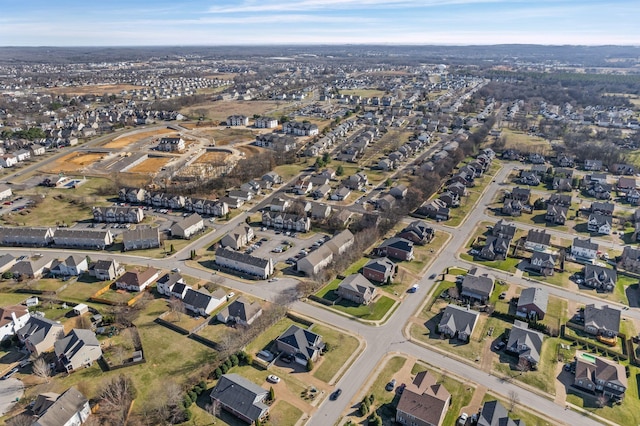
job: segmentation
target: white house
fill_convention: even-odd
[[[125,289],[131,291],[142,291],[158,278],[158,270],[152,267],[150,267],[144,271],[135,270],[126,272],[120,278],[116,280],[116,287],[120,289]]]
[[[596,259],[598,250],[598,244],[592,242],[590,238],[585,239],[581,239],[576,236],[573,241],[571,248],[571,254],[574,258],[578,259],[591,260]]]
[[[8,154],[0,156],[0,166],[4,167],[5,168],[12,167],[18,163],[18,161],[17,157],[11,154]]]
[[[26,325],[30,317],[30,314],[26,306],[20,305],[13,305],[0,308],[0,341],[13,335],[20,329]]]
[[[195,234],[204,228],[204,222],[201,216],[196,213],[191,215],[178,222],[171,227],[171,235],[181,238],[186,239],[192,238],[190,237]]]

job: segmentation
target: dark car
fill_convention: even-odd
[[[385,387],[385,388],[387,391],[391,391],[395,388],[396,382],[395,378],[394,380],[393,378],[390,382],[389,381]]]
[[[340,395],[341,395],[342,391],[340,388],[338,388],[331,394],[330,399],[331,400],[337,400]]]
[[[430,275],[429,278],[429,279],[433,279],[436,278],[437,274],[435,273],[434,273]]]

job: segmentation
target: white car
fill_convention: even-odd
[[[227,296],[227,300],[229,300],[235,296],[235,293],[234,292],[230,292]]]
[[[276,383],[275,384],[279,383],[281,379],[278,376],[274,375],[269,375],[266,380],[272,383]]]
[[[468,417],[468,414],[463,412],[460,416],[458,421],[458,425],[465,425],[467,421]]]

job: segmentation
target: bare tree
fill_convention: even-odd
[[[32,368],[32,372],[37,376],[43,379],[48,383],[51,375],[51,369],[49,365],[44,358],[45,357],[40,356],[33,361]]]
[[[100,394],[100,413],[105,417],[112,421],[113,425],[125,425],[131,403],[136,395],[136,391],[130,378],[123,375],[119,375],[107,383]]]
[[[216,417],[220,416],[220,411],[221,409],[219,401],[215,400],[205,406],[205,410],[210,414]]]
[[[31,426],[33,423],[33,419],[32,417],[25,414],[21,414],[19,415],[14,417],[8,420],[6,423],[7,426]]]
[[[169,302],[170,312],[174,315],[175,321],[179,321],[180,315],[185,313],[185,308],[184,303],[181,299],[174,297],[170,297]]]
[[[91,329],[92,325],[91,321],[89,317],[85,315],[82,315],[76,318],[76,328],[83,329]]]
[[[512,390],[513,391],[509,391],[508,397],[509,403],[509,411],[512,412],[517,404],[518,404],[520,400],[519,395],[517,392]]]

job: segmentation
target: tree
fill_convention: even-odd
[[[210,404],[205,405],[205,411],[206,411],[210,414],[216,417],[218,417],[220,414],[221,409],[220,404],[218,400],[213,400]]]
[[[49,365],[45,359],[41,356],[40,356],[34,360],[33,359],[32,370],[33,374],[43,379],[48,383],[51,375],[51,369]]]
[[[169,300],[169,302],[170,312],[174,315],[175,321],[179,320],[181,314],[185,313],[185,308],[184,303],[181,299],[172,296]]]
[[[512,412],[517,404],[519,403],[519,394],[515,391],[511,390],[508,395],[509,405],[509,412]]]
[[[92,324],[90,318],[86,315],[82,315],[76,318],[76,328],[83,329],[90,329],[92,328]]]
[[[312,371],[314,367],[314,364],[311,358],[310,357],[307,361],[306,366],[307,371]]]
[[[105,417],[111,420],[112,424],[125,425],[130,406],[136,395],[136,390],[130,378],[121,374],[107,382],[100,395],[100,413]]]
[[[275,401],[275,392],[273,387],[271,386],[269,390],[269,401]]]
[[[342,176],[344,173],[344,169],[342,165],[338,165],[337,169],[336,170],[336,175],[338,176]]]
[[[9,271],[5,271],[2,275],[2,278],[5,279],[12,279],[14,276],[13,272]]]

